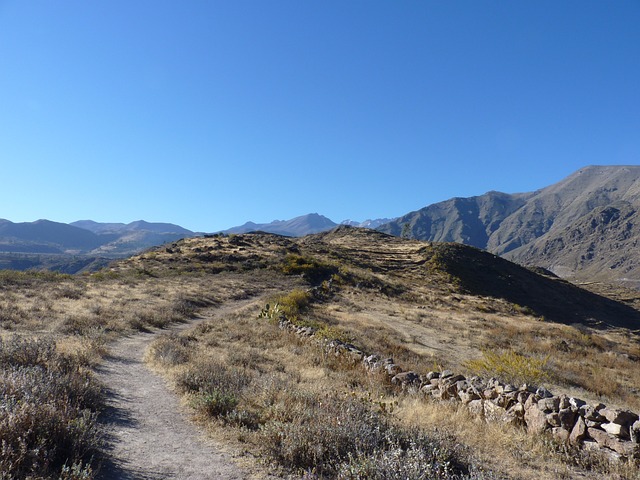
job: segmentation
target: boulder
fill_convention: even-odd
[[[524,424],[524,418],[525,410],[523,405],[518,403],[516,403],[507,412],[512,418],[517,419],[517,424],[521,426],[525,425]]]
[[[577,413],[573,411],[570,406],[560,410],[558,413],[559,418],[561,427],[562,427],[571,432],[576,422],[577,417]]]
[[[511,396],[507,395],[503,393],[503,394],[498,395],[498,397],[492,400],[495,404],[506,410],[507,410],[516,403],[517,403],[515,399]]]
[[[631,427],[630,432],[631,440],[636,443],[640,443],[640,420],[635,422],[634,423]]]
[[[536,389],[537,390],[534,386],[524,383],[526,384],[521,385],[519,389],[519,391],[523,392],[536,393]]]
[[[532,404],[527,408],[525,408],[524,420],[528,431],[533,434],[541,434],[549,428],[549,424],[547,422],[547,415],[542,411],[538,408],[536,404]]]
[[[363,360],[366,365],[370,368],[372,368],[377,364],[380,362],[380,357],[377,355],[373,354],[373,355],[366,356]]]
[[[426,394],[430,394],[434,391],[438,391],[438,386],[436,385],[430,384],[426,384],[428,385],[424,385],[421,389],[422,392]]]
[[[439,389],[442,395],[443,399],[457,398],[457,394],[458,392],[457,388],[456,383],[451,384],[446,382],[441,382],[439,385]]]
[[[562,427],[553,427],[552,430],[552,435],[558,440],[563,443],[569,443],[570,433],[569,431]]]
[[[385,369],[388,375],[393,377],[394,376],[402,372],[402,368],[395,364],[387,364],[386,366],[385,364]]]
[[[602,408],[598,413],[603,416],[611,423],[622,425],[632,424],[639,419],[638,415],[630,411],[626,410],[621,410],[609,408]]]
[[[412,371],[408,371],[397,374],[391,379],[391,383],[399,386],[406,387],[419,384],[420,378],[418,374]]]
[[[582,406],[586,405],[586,402],[580,399],[574,397],[570,397],[569,400],[570,405],[573,410],[577,412]]]
[[[456,388],[458,392],[461,391],[465,390],[469,388],[469,385],[466,380],[460,380],[456,382]]]
[[[532,397],[532,393],[527,391],[519,391],[516,397],[517,402],[523,404],[523,406],[531,395]]]
[[[483,398],[490,400],[493,399],[497,398],[499,394],[498,393],[494,388],[489,388],[484,390],[482,394]]]
[[[628,427],[621,425],[617,423],[610,422],[608,423],[604,423],[600,425],[602,429],[611,435],[628,440],[630,440],[630,433]]]
[[[530,395],[526,400],[524,404],[525,410],[526,410],[532,406],[533,405],[537,405],[538,397],[537,399],[536,395]]]
[[[467,404],[474,400],[479,400],[480,396],[476,393],[470,388],[471,389],[463,390],[458,390],[458,396],[463,404]]]
[[[535,393],[538,397],[539,398],[543,399],[544,398],[549,398],[553,396],[546,388],[542,387],[541,387],[537,389]]]
[[[467,379],[462,375],[452,375],[445,377],[441,377],[441,382],[444,382],[448,384],[454,384],[461,381],[465,381]]]
[[[538,408],[542,411],[546,413],[555,413],[559,412],[559,407],[560,401],[559,397],[544,397],[539,400],[537,404]]]
[[[608,448],[628,458],[638,458],[640,451],[640,445],[636,443],[623,441],[610,435],[605,431],[595,428],[588,428],[587,431],[588,435],[602,447]]]
[[[562,426],[561,425],[560,419],[559,417],[559,413],[553,412],[551,413],[546,414],[546,419],[550,426],[554,427],[554,428]]]
[[[604,404],[599,403],[594,405],[590,405],[586,404],[580,407],[580,412],[583,417],[587,420],[602,422],[607,422],[606,418],[598,412],[606,407]]]
[[[363,352],[357,349],[349,349],[347,353],[352,358],[357,361],[361,361],[362,360],[364,356]]]
[[[574,445],[579,445],[586,438],[587,434],[587,428],[584,421],[582,417],[578,417],[578,418],[570,434],[569,438],[569,442]]]
[[[484,416],[487,422],[509,423],[510,417],[505,410],[501,407],[490,401],[484,401]]]
[[[438,372],[431,371],[426,374],[426,379],[430,381],[433,379],[437,379],[440,378],[440,373]]]

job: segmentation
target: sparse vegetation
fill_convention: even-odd
[[[630,329],[600,329],[572,310],[576,301],[585,303],[579,311],[603,312],[612,304],[580,292],[573,304],[562,304],[565,324],[558,323],[559,310],[546,310],[538,295],[561,282],[547,277],[542,291],[532,273],[526,278],[535,301],[512,294],[517,283],[499,283],[500,290],[473,290],[493,275],[490,257],[449,257],[465,247],[428,245],[392,237],[374,241],[357,230],[329,238],[295,240],[258,234],[185,240],[118,263],[98,273],[73,277],[59,274],[0,272],[0,389],[0,435],[11,446],[0,453],[0,478],[45,478],[92,479],[95,475],[101,436],[95,420],[103,400],[89,370],[107,353],[109,341],[127,333],[159,328],[197,316],[204,308],[261,295],[258,304],[214,322],[205,322],[183,334],[160,334],[147,355],[150,362],[172,379],[201,419],[228,443],[267,460],[275,473],[304,475],[308,478],[372,479],[393,478],[494,478],[490,472],[512,472],[516,478],[570,478],[574,470],[591,479],[618,474],[623,478],[638,478],[637,471],[616,469],[603,462],[576,455],[557,445],[529,439],[516,429],[478,424],[453,407],[434,405],[395,391],[385,377],[367,373],[357,361],[321,349],[322,340],[341,339],[420,372],[464,368],[517,383],[546,383],[552,391],[567,389],[588,400],[602,400],[638,411],[640,345]],[[306,341],[277,327],[281,314],[299,326],[315,327],[314,341]]]
[[[257,449],[279,468],[292,473],[328,478],[360,479],[365,478],[386,478],[382,472],[397,471],[409,476],[400,478],[493,478],[489,475],[480,475],[467,454],[460,449],[451,438],[399,426],[387,409],[380,408],[386,403],[371,400],[371,389],[362,380],[363,370],[347,360],[323,355],[321,347],[303,343],[280,332],[277,327],[268,322],[259,323],[250,330],[245,327],[253,320],[244,316],[233,316],[218,324],[205,323],[183,337],[165,336],[155,342],[150,360],[167,366],[162,357],[167,341],[179,348],[188,341],[196,352],[186,367],[176,366],[170,370],[178,388],[186,394],[204,421],[215,421],[231,431],[239,429],[243,442]],[[217,349],[206,348],[213,338],[217,340],[222,336],[233,336],[234,344],[216,341]],[[260,347],[260,362],[246,360],[257,354],[256,347]],[[384,385],[373,386],[379,396],[385,389]],[[351,394],[339,393],[351,389]]]

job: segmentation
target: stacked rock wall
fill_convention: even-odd
[[[390,358],[385,359],[375,354],[367,354],[352,344],[337,340],[323,341],[324,348],[334,355],[347,355],[355,361],[361,362],[368,371],[385,373],[393,385],[402,390],[437,401],[459,403],[466,406],[470,413],[489,422],[501,422],[524,428],[532,434],[550,434],[560,441],[585,449],[601,451],[614,458],[625,459],[640,459],[640,416],[632,411],[610,408],[603,404],[589,404],[581,399],[565,395],[554,395],[546,389],[528,385],[516,386],[504,383],[495,379],[485,380],[478,377],[466,377],[447,370],[422,374],[411,371],[405,371]],[[315,328],[296,326],[283,316],[279,320],[280,328],[292,331],[300,336],[314,337]]]

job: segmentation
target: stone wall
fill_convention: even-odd
[[[385,359],[375,354],[368,354],[351,344],[336,340],[324,341],[322,346],[329,352],[336,355],[346,355],[363,364],[369,372],[383,372],[398,389],[436,401],[461,403],[470,413],[489,422],[501,422],[524,428],[532,434],[550,434],[560,441],[585,449],[600,451],[615,459],[640,459],[640,416],[632,411],[610,408],[601,403],[589,404],[581,399],[562,394],[554,395],[545,388],[528,385],[517,386],[504,383],[495,379],[485,380],[478,377],[468,377],[449,371],[420,373],[411,371],[405,371],[390,358]],[[296,326],[282,315],[279,321],[280,328],[291,331],[301,336],[313,337],[317,331],[313,328]]]

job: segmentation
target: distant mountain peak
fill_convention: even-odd
[[[223,233],[246,233],[252,231],[261,231],[294,237],[302,236],[313,233],[317,233],[334,228],[337,224],[326,217],[314,212],[306,215],[299,216],[289,220],[278,220],[268,223],[261,223],[247,222],[242,225],[228,229],[223,231]]]

